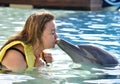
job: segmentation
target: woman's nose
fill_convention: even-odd
[[[55,33],[55,39],[59,38],[58,37],[57,33],[56,35]]]

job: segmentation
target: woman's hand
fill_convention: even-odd
[[[42,66],[46,65],[43,59],[38,57],[36,57],[35,66],[36,67]]]
[[[52,63],[53,62],[53,58],[51,53],[44,53],[43,51],[43,60],[47,63]]]

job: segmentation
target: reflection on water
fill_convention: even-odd
[[[76,45],[83,44],[92,44],[97,45],[97,46],[106,50],[116,56],[119,61],[120,59],[120,55],[119,57],[120,51],[120,46],[119,48],[120,42],[120,13],[116,11],[116,12],[103,11],[91,12],[76,11],[54,10],[47,10],[55,14],[56,18],[56,22],[58,27],[57,30],[59,38],[65,39],[66,40]],[[106,67],[102,67],[87,65],[89,66],[84,66],[84,64],[77,64],[73,63],[70,57],[57,46],[56,45],[55,49],[47,50],[53,54],[54,60],[53,65],[52,63],[50,67],[46,67],[36,68],[35,70],[23,73],[17,74],[19,73],[14,73],[0,74],[0,83],[13,84],[11,83],[18,84],[34,84],[32,83],[39,84],[90,84],[99,84],[103,83],[112,84],[120,83],[120,68],[119,66],[115,67],[109,67],[111,68]],[[2,8],[1,6],[0,11],[0,47],[7,40],[10,35],[18,31],[22,28],[27,17],[34,12],[43,11],[43,9],[24,9],[6,8]]]

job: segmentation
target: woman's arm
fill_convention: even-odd
[[[27,67],[27,65],[23,55],[19,52],[15,50],[8,50],[6,53],[2,62],[2,66],[3,65],[10,70],[15,71],[22,71],[26,69]]]

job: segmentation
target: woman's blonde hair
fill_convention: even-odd
[[[39,13],[35,13],[28,17],[28,19],[27,19],[25,24],[23,30],[18,33],[17,34],[17,35],[11,37],[3,47],[7,44],[11,42],[11,41],[18,40],[22,41],[27,44],[30,44],[35,45],[35,44],[39,46],[40,46],[42,42],[41,38],[44,30],[45,30],[45,26],[47,22],[54,20],[55,18],[51,13],[47,12],[41,12]]]

